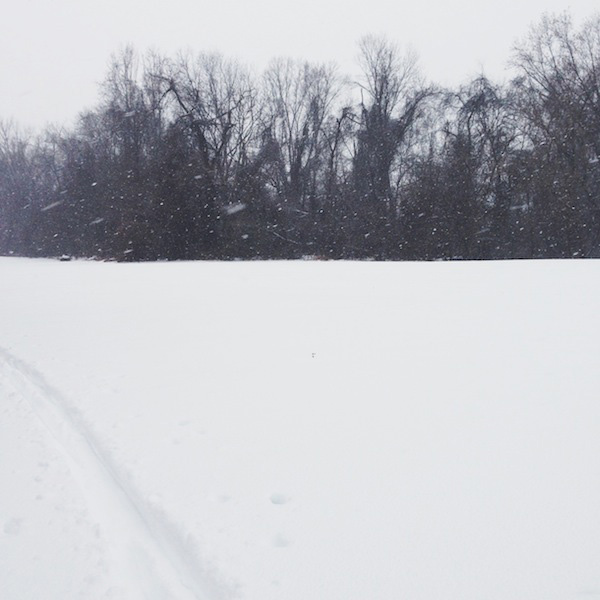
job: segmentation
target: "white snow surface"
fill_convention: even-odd
[[[0,258],[0,597],[4,600],[136,599],[359,600],[540,600],[600,597],[600,261],[408,264],[296,262],[113,264]]]

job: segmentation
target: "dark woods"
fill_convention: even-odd
[[[567,17],[546,17],[514,51],[512,61],[516,78],[502,87],[481,76],[458,90],[447,91],[424,84],[413,57],[404,55],[384,39],[366,38],[360,44],[361,81],[346,83],[331,66],[276,60],[260,78],[254,78],[243,66],[217,55],[183,55],[174,60],[153,54],[140,58],[129,48],[115,58],[103,84],[98,108],[81,115],[74,130],[49,130],[37,138],[22,135],[11,123],[0,123],[0,254],[35,256],[67,255],[122,260],[325,257],[363,259],[482,259],[536,257],[600,257],[600,18],[576,30]]]

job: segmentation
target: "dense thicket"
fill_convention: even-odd
[[[600,256],[600,17],[576,29],[567,16],[545,17],[514,50],[512,61],[516,76],[509,84],[497,85],[482,76],[454,91],[423,84],[414,58],[383,39],[367,37],[360,43],[361,81],[351,85],[331,66],[276,59],[259,78],[245,68],[216,54],[181,55],[174,60],[153,54],[141,58],[130,48],[116,56],[102,85],[99,106],[81,115],[74,130],[49,130],[36,137],[22,135],[14,125],[0,122],[0,254],[39,256],[67,255],[132,260],[222,258],[294,258],[306,255],[336,258],[413,259],[461,259]]]

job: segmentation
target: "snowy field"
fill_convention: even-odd
[[[400,264],[362,263],[167,263],[135,265],[0,258],[0,599],[5,600],[137,599],[358,600],[555,600],[600,598],[600,261]]]

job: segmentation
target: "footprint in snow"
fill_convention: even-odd
[[[4,525],[3,530],[5,534],[12,535],[17,535],[20,533],[22,526],[22,519],[12,518],[7,521]]]
[[[283,505],[287,504],[290,500],[291,499],[287,496],[283,494],[279,493],[275,493],[271,494],[270,499],[271,503],[275,505]]]
[[[279,533],[274,536],[272,543],[273,541],[273,546],[277,547],[278,548],[285,548],[290,546],[292,542],[287,537],[280,533]]]

